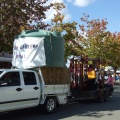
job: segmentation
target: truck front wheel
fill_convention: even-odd
[[[43,105],[44,112],[51,114],[51,113],[55,112],[57,105],[57,101],[55,97],[47,97],[45,101],[44,106]]]

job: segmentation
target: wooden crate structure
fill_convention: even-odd
[[[68,68],[62,67],[43,67],[41,68],[42,74],[46,85],[47,84],[51,85],[54,84],[69,84],[71,81],[70,82],[71,78],[70,73]]]

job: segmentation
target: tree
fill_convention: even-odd
[[[113,67],[114,69],[115,74],[116,72],[116,71],[120,66],[120,60],[119,62],[120,58],[120,33],[110,33],[108,37],[107,39],[106,37],[104,44],[106,44],[106,48],[104,49],[104,53],[106,56],[107,60],[109,60],[109,65]]]
[[[80,19],[86,24],[84,25],[79,25],[80,29],[85,36],[83,39],[79,39],[81,40],[84,47],[83,52],[84,50],[84,54],[87,54],[89,57],[94,58],[100,58],[102,60],[106,61],[107,65],[109,65],[113,67],[116,73],[116,70],[119,66],[120,68],[120,61],[119,63],[120,58],[119,53],[120,55],[120,33],[111,33],[109,30],[108,32],[106,26],[108,23],[107,21],[102,19],[103,20],[96,19],[98,20],[88,20],[89,16],[84,14],[84,17]],[[81,35],[80,36],[81,38]]]
[[[84,16],[80,19],[83,23],[84,24],[80,25],[79,26],[81,32],[78,31],[77,26],[78,23],[74,22],[70,23],[71,22],[65,23],[63,23],[63,17],[61,16],[65,16],[60,13],[61,9],[59,10],[57,6],[56,8],[57,10],[57,13],[52,20],[53,24],[52,30],[59,32],[64,32],[64,34],[63,36],[65,40],[65,58],[66,58],[71,55],[77,55],[75,56],[83,55],[88,56],[91,58],[97,58],[101,60],[102,61],[106,61],[107,65],[110,65],[114,67],[114,68],[118,68],[120,66],[119,64],[119,60],[120,58],[118,54],[119,54],[120,48],[120,33],[116,34],[117,33],[111,33],[111,32],[107,30],[107,23],[108,25],[107,19],[101,19],[103,20],[97,19],[89,20],[89,15],[84,14]],[[64,7],[59,7],[61,8],[63,9]],[[60,5],[58,4],[57,4],[58,6]]]
[[[95,19],[91,20],[87,19],[89,18],[89,15],[84,14],[84,16],[82,19],[81,17],[81,21],[85,22],[84,23],[83,25],[79,25],[80,30],[82,31],[80,35],[81,38],[81,35],[85,36],[81,39],[79,40],[81,40],[84,47],[85,54],[86,54],[91,57],[93,58],[97,58],[99,57],[104,59],[103,51],[105,46],[104,45],[104,39],[108,36],[106,35],[110,32],[106,31],[106,26],[108,23],[107,21],[103,19],[101,20],[97,19],[97,20]]]
[[[47,6],[43,5],[45,4],[47,0],[28,0],[0,0],[0,51],[3,51],[12,50],[13,41],[15,36],[19,34],[23,29],[33,29],[35,28],[35,24],[37,24],[39,28],[42,27],[42,28],[46,26],[43,22],[42,24],[42,20],[46,18],[45,12],[53,5],[51,4]],[[31,24],[32,22],[32,26]]]
[[[51,30],[54,31],[58,32],[63,33],[64,41],[65,39],[65,47],[64,45],[65,49],[65,59],[69,58],[68,57],[68,56],[73,55],[80,55],[79,52],[82,48],[80,44],[78,43],[77,42],[77,33],[78,33],[76,29],[77,22],[73,22],[75,21],[66,23],[63,22],[64,18],[65,15],[61,14],[61,10],[65,8],[65,5],[63,3],[59,3],[55,2],[53,6],[53,8],[56,10],[56,14],[54,14],[54,18],[50,20],[52,21],[52,23]]]

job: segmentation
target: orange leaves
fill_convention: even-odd
[[[54,22],[57,26],[59,21],[61,24],[64,18],[64,15],[63,15],[58,12],[57,12],[56,16],[54,13],[54,18],[50,20],[53,22]]]
[[[80,30],[84,32],[86,32],[87,36],[89,37],[90,36],[94,36],[100,33],[100,32],[104,32],[106,30],[106,26],[108,23],[105,18],[105,20],[103,19],[100,21],[99,19],[95,20],[97,19],[89,20],[88,17],[89,19],[89,15],[84,14],[84,16],[85,17],[81,18],[81,21],[85,22],[84,23],[84,25],[79,25]]]
[[[53,4],[53,9],[57,10],[55,11],[61,11],[64,7],[65,9],[65,7],[64,3],[60,3],[56,2]]]

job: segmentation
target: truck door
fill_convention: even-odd
[[[36,78],[36,76],[34,72],[28,72],[24,71],[23,73],[24,85],[24,100],[25,100],[24,104],[26,107],[29,106],[34,106],[38,105],[40,96],[40,83],[37,82],[39,82]]]
[[[20,76],[19,72],[15,72],[17,71],[13,72],[8,72],[3,75],[0,79],[0,108],[1,112],[3,110],[8,110],[13,109],[19,107],[21,107],[23,98],[23,88],[21,86]]]

